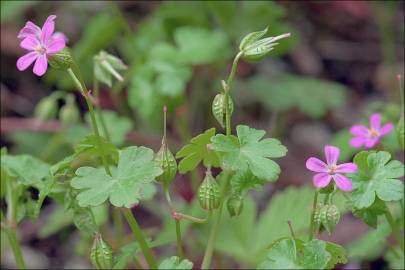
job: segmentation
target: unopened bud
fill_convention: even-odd
[[[215,179],[212,175],[210,171],[207,171],[204,179],[199,188],[198,192],[198,196],[199,202],[202,208],[206,210],[211,210],[216,209],[219,207],[220,203],[220,189]]]
[[[108,243],[104,242],[100,234],[97,234],[94,240],[93,246],[91,250],[90,258],[93,265],[95,267],[98,269],[112,269],[113,265],[113,260],[112,249],[109,245]]]
[[[225,94],[221,93],[216,95],[213,101],[212,106],[212,112],[214,116],[219,123],[223,128],[225,127],[226,107],[226,101]],[[232,114],[234,106],[233,107],[233,102],[230,96],[228,96],[228,106],[230,114]]]
[[[163,172],[160,176],[155,179],[158,181],[164,182],[168,184],[175,178],[177,171],[177,163],[173,155],[169,149],[168,148],[166,144],[162,144],[161,148],[160,149],[157,153],[155,157],[155,159],[159,164]]]
[[[55,99],[51,97],[45,97],[36,105],[34,113],[35,118],[37,118],[41,120],[48,120],[54,118],[55,118],[57,111],[57,104]]]
[[[241,195],[237,194],[232,194],[232,196],[228,199],[227,204],[227,209],[231,217],[238,216],[241,214],[243,207],[243,198]]]

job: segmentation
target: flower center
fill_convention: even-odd
[[[376,130],[372,128],[371,127],[368,131],[368,136],[371,138],[375,138],[379,137],[379,132]]]
[[[328,167],[329,171],[328,169],[328,174],[333,175],[336,173],[337,167],[336,165],[331,165]]]
[[[46,53],[46,49],[42,46],[39,44],[35,47],[35,51],[40,54],[44,54]]]

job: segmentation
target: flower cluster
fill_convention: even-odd
[[[20,31],[17,38],[21,39],[20,46],[21,47],[29,52],[21,57],[17,61],[17,68],[21,71],[26,69],[35,61],[33,72],[38,76],[44,75],[47,70],[48,64],[48,57],[63,50],[67,41],[67,39],[63,33],[54,32],[56,15],[50,15],[46,20],[42,28],[29,21],[26,24]]]

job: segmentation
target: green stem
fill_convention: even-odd
[[[229,106],[230,100],[230,92],[234,78],[234,77],[236,73],[237,67],[239,60],[242,55],[242,52],[239,52],[234,59],[232,67],[231,72],[228,78],[225,89],[224,88],[225,94],[225,98],[226,118],[226,136],[230,136],[232,132],[231,127],[231,114]]]
[[[149,247],[137,222],[130,209],[126,208],[123,208],[122,211],[128,223],[129,224],[135,238],[139,243],[141,249],[150,268],[153,269],[157,269],[157,265],[150,248]]]
[[[11,247],[13,251],[16,263],[18,269],[26,269],[26,266],[22,255],[21,250],[19,243],[17,239],[16,232],[15,228],[7,228],[5,231],[8,237]]]
[[[117,242],[117,246],[121,247],[123,243],[123,227],[121,215],[121,214],[118,207],[113,207],[113,217],[115,232],[115,237]]]
[[[390,211],[387,206],[387,208],[385,212],[385,216],[387,220],[390,225],[392,232],[393,235],[400,247],[403,253],[404,251],[404,239],[401,235],[398,227],[397,224]]]
[[[310,228],[309,241],[311,241],[313,239],[314,235],[314,221],[316,206],[317,206],[318,190],[316,190],[314,195],[312,211],[310,221]]]
[[[17,239],[16,231],[17,223],[18,199],[20,192],[11,181],[11,179],[5,176],[2,180],[6,182],[6,201],[8,206],[7,209],[7,227],[5,230],[12,248],[16,263],[17,267],[20,269],[26,269],[25,263],[22,255],[20,245]]]
[[[101,111],[100,101],[99,94],[100,90],[99,89],[99,83],[94,73],[93,78],[93,87],[95,99],[97,101],[96,104],[96,111],[99,117],[102,129],[105,136],[108,141],[112,141],[110,139],[110,135],[108,131],[107,127],[105,123],[104,117]]]
[[[135,254],[133,258],[133,263],[136,268],[136,269],[143,270],[143,269],[139,261],[135,256]]]
[[[107,174],[111,175],[107,160],[101,140],[97,123],[95,116],[94,109],[92,102],[90,98],[90,93],[87,89],[81,77],[80,72],[78,68],[75,64],[72,64],[72,68],[69,68],[68,71],[69,75],[70,75],[84,97],[89,110],[89,113],[92,124],[92,126],[95,137],[97,148],[99,148],[101,157],[102,163]]]
[[[212,227],[210,233],[207,246],[204,255],[203,261],[200,269],[206,269],[210,266],[213,253],[215,239],[218,232],[219,226],[221,221],[223,206],[224,196],[228,187],[230,175],[230,171],[226,171],[225,179],[222,185],[220,200],[220,204],[216,218]],[[242,52],[239,52],[235,57],[233,62],[232,69],[224,88],[225,94],[226,121],[226,135],[229,136],[232,134],[231,125],[231,113],[229,107],[230,92],[236,72],[238,63],[242,55]]]
[[[402,77],[403,76],[399,75],[396,77],[398,78],[399,88],[401,103],[400,101],[401,107],[401,113],[403,116],[405,108],[404,103],[405,103],[404,96],[404,92],[402,82]]]
[[[181,234],[180,221],[180,220],[175,219],[176,230],[177,240],[178,256],[180,261],[182,260],[183,256],[183,246]]]
[[[183,245],[182,241],[180,224],[180,220],[174,217],[176,229],[177,243],[178,252],[178,256],[180,259],[181,260],[183,256]],[[166,200],[172,213],[172,214],[177,212],[175,208],[172,204],[170,196],[168,184],[165,182],[163,185]],[[165,125],[164,141],[166,141],[166,110],[164,110],[165,115],[164,120]]]
[[[204,255],[203,261],[201,267],[201,269],[208,269],[211,263],[213,252],[215,239],[218,232],[222,214],[224,197],[226,190],[227,190],[230,178],[230,172],[226,170],[226,175],[224,176],[225,180],[222,184],[221,195],[221,200],[217,215],[213,225],[211,229],[206,249]]]

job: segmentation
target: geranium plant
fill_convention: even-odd
[[[92,132],[76,144],[73,153],[52,165],[30,155],[10,155],[4,147],[1,153],[1,175],[7,212],[1,212],[2,227],[8,237],[18,268],[26,268],[16,233],[16,228],[24,215],[37,219],[46,196],[64,205],[66,211],[73,211],[75,226],[94,240],[88,259],[96,269],[123,269],[128,267],[130,258],[137,269],[175,269],[210,268],[225,208],[232,218],[231,223],[243,218],[244,213],[250,210],[248,192],[253,189],[260,190],[263,186],[277,181],[282,170],[278,162],[279,157],[288,159],[287,148],[280,139],[267,137],[265,131],[241,124],[232,129],[232,114],[235,110],[232,92],[236,74],[240,60],[256,62],[271,54],[290,34],[267,37],[268,29],[248,34],[241,40],[227,79],[216,82],[220,92],[213,98],[211,111],[218,127],[212,127],[195,136],[175,153],[171,152],[170,138],[167,132],[168,108],[163,106],[163,137],[160,149],[154,150],[142,145],[133,145],[121,148],[116,146],[122,142],[115,139],[116,130],[110,128],[108,121],[120,121],[113,116],[100,110],[99,89],[100,82],[111,88],[116,82],[122,82],[126,79],[122,72],[128,71],[128,66],[117,56],[104,51],[94,55],[93,68],[90,72],[93,76],[93,85],[90,89],[86,84],[74,55],[66,44],[68,40],[64,34],[55,32],[56,15],[51,15],[46,20],[42,28],[28,21],[18,34],[20,46],[28,52],[17,60],[17,70],[24,71],[34,62],[33,73],[37,76],[43,76],[48,70],[48,65],[61,70],[73,81],[88,109],[87,119],[91,124]],[[393,131],[394,125],[381,120],[381,115],[376,112],[370,115],[370,126],[354,125],[349,129],[353,137],[347,143],[356,148],[366,147],[368,151],[359,151],[351,162],[339,163],[340,148],[330,145],[324,146],[326,162],[314,157],[309,157],[306,163],[307,169],[315,173],[313,177],[313,200],[310,213],[306,218],[307,228],[302,232],[295,231],[295,223],[285,219],[284,226],[289,228],[290,235],[284,235],[258,251],[261,262],[255,266],[259,269],[328,269],[348,262],[345,248],[333,242],[323,240],[318,236],[324,229],[332,235],[343,214],[334,201],[337,196],[343,196],[348,208],[359,218],[372,227],[378,227],[377,217],[381,215],[387,220],[396,244],[392,249],[404,252],[404,242],[401,233],[401,219],[391,207],[394,201],[403,206],[404,185],[400,179],[404,174],[404,166],[379,143],[382,137]],[[174,224],[174,230],[170,233],[176,236],[177,254],[171,254],[166,258],[157,255],[153,237],[149,238],[134,214],[138,206],[153,198],[161,188],[166,206],[164,211]],[[43,121],[56,116],[58,99],[63,99],[65,103],[59,113],[61,121],[68,126],[81,120],[73,95],[56,91],[39,104],[36,113]],[[185,209],[172,199],[171,189],[175,183],[176,176],[198,171],[199,166],[204,166],[204,176],[195,189],[199,210]],[[194,265],[184,254],[184,228],[192,223],[208,230],[204,253],[200,259],[201,265]],[[111,209],[115,231],[115,245],[110,244],[105,230],[98,223],[94,215],[94,208],[103,205]],[[32,187],[40,192],[32,210],[27,207],[25,193]],[[123,217],[134,235],[123,237]],[[399,141],[403,140],[403,124],[400,120],[397,126]],[[154,63],[154,67],[161,71],[170,68],[164,63]],[[131,123],[121,123],[123,130],[131,127]],[[89,158],[83,162],[84,154]],[[25,215],[20,213],[24,207]]]

